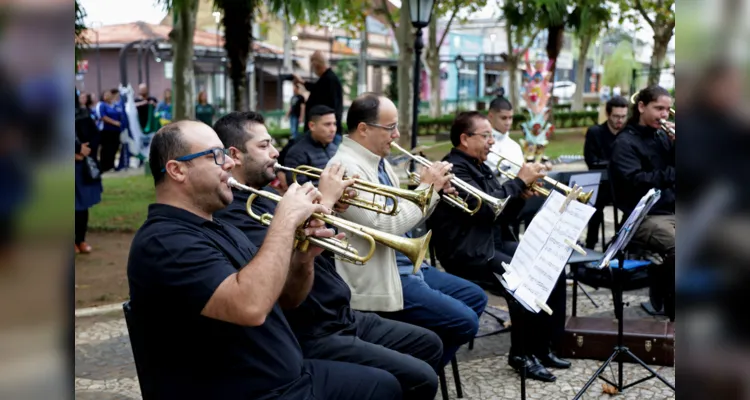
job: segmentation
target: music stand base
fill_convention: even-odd
[[[654,378],[658,379],[674,391],[676,387],[655,371],[643,361],[630,351],[628,347],[624,346],[616,346],[611,356],[605,361],[577,394],[573,400],[579,400],[597,378],[601,379],[617,389],[619,394],[626,389]],[[623,364],[622,358],[617,361],[619,369],[618,373],[619,377],[619,382],[615,383],[601,376],[606,367],[609,365],[620,355],[625,355],[647,370],[651,375],[623,386],[622,378]]]

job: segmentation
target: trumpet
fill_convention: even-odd
[[[418,206],[424,216],[431,199],[433,187],[432,185],[425,189],[414,191],[378,184],[362,180],[355,179],[355,183],[352,188],[359,191],[371,193],[373,197],[372,201],[362,200],[358,198],[351,198],[344,194],[341,199],[341,202],[354,206],[387,215],[396,215],[398,212],[398,197],[411,202]],[[295,182],[297,175],[302,175],[319,180],[323,170],[311,166],[303,165],[296,168],[291,168],[276,164],[274,167],[275,171],[279,171],[292,172],[292,178]],[[382,196],[386,198],[382,205],[375,201],[375,196]],[[388,203],[389,198],[391,201],[390,209]]]
[[[476,207],[470,208],[467,201],[456,195],[445,195],[441,198],[453,206],[459,208],[473,216],[481,207],[483,202],[491,207],[496,217],[500,215],[507,203],[507,199],[499,199],[491,196],[476,188],[456,177],[453,177],[450,182],[455,187],[466,192],[470,197],[474,197],[477,201]],[[415,155],[400,146],[392,141],[391,147],[410,157],[414,161],[428,168],[432,163],[427,159],[421,156]],[[417,174],[407,170],[407,174],[412,181],[419,184],[420,180]]]
[[[667,125],[665,119],[660,119],[659,122],[661,129],[673,138],[676,136],[675,130]],[[635,92],[630,98],[630,103],[636,106],[636,96],[641,92]],[[669,111],[670,117],[674,118],[676,115],[674,108],[670,108]]]
[[[510,172],[503,170],[501,167],[502,162],[506,161],[510,164],[520,168],[521,166],[514,162],[504,157],[497,152],[491,151],[494,154],[500,158],[496,166],[499,172],[509,179],[513,179],[517,176]],[[543,180],[564,193],[568,195],[573,189],[550,177],[544,176]],[[538,184],[535,183],[530,186],[531,189],[544,196],[549,196],[550,190]],[[581,193],[577,196],[577,200],[583,204],[587,204],[593,194],[593,191],[585,193]]]
[[[428,248],[428,244],[432,234],[431,230],[421,237],[417,238],[408,238],[380,231],[345,220],[345,219],[319,213],[313,213],[311,217],[322,221],[327,224],[349,232],[364,239],[369,246],[368,252],[361,256],[358,250],[346,240],[341,240],[334,237],[323,238],[304,236],[303,229],[298,229],[295,236],[295,247],[302,251],[306,251],[311,243],[316,246],[332,252],[340,259],[356,265],[364,265],[374,254],[376,243],[379,243],[405,254],[414,265],[414,274],[421,265]],[[247,214],[252,218],[267,226],[272,222],[273,215],[266,213],[259,215],[252,210],[252,203],[259,197],[263,197],[279,203],[281,196],[265,191],[256,189],[239,183],[234,178],[230,177],[227,182],[228,187],[250,192],[251,194],[246,203]]]

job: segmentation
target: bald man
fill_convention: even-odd
[[[227,183],[235,163],[213,129],[202,122],[181,121],[162,126],[152,141],[149,160],[155,186],[156,202],[150,205],[146,220],[133,239],[128,260],[128,276],[132,317],[130,323],[141,328],[130,332],[144,356],[139,376],[144,384],[144,398],[177,399],[376,399],[402,399],[400,383],[391,373],[379,368],[328,360],[304,360],[300,346],[282,312],[282,308],[295,308],[306,298],[314,277],[313,261],[323,250],[312,246],[305,252],[293,250],[297,230],[313,212],[330,213],[330,209],[318,203],[322,197],[312,184],[292,184],[276,207],[276,213],[261,246],[256,247],[240,229],[211,215],[232,203],[234,195]],[[308,221],[303,234],[329,237],[333,234],[319,221]]]
[[[320,78],[314,82],[307,82],[296,74],[293,75],[295,83],[303,84],[310,93],[306,102],[304,127],[307,132],[309,129],[310,116],[309,112],[315,105],[323,105],[332,108],[335,112],[337,130],[334,142],[337,145],[341,142],[343,133],[341,124],[341,120],[343,111],[343,89],[338,77],[329,66],[327,61],[323,54],[319,51],[315,51],[310,58],[311,70]]]

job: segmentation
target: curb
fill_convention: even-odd
[[[75,310],[75,317],[84,317],[95,316],[109,313],[118,310],[122,311],[122,302],[118,303],[100,306],[78,309]]]

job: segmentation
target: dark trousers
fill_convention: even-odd
[[[100,163],[100,169],[102,173],[111,170],[115,167],[115,160],[117,152],[120,146],[120,132],[113,130],[103,130],[101,133],[101,138],[100,155],[99,159]]]
[[[85,210],[75,211],[75,244],[79,244],[85,241],[85,239],[89,217],[89,210],[87,209]]]
[[[442,346],[440,338],[433,332],[417,326],[383,318],[376,314],[354,311],[355,322],[351,328],[345,331],[319,338],[301,341],[304,356],[309,359],[321,359],[347,362],[385,370],[395,376],[399,381],[404,397],[411,399],[434,399],[438,387],[437,368],[441,368]]]
[[[553,310],[553,315],[549,315],[543,312],[535,313],[527,310],[515,301],[513,297],[498,284],[493,285],[501,290],[509,305],[509,312],[512,322],[511,337],[511,355],[520,355],[521,351],[519,345],[523,340],[525,355],[546,355],[551,349],[559,351],[564,332],[566,307],[566,285],[564,273],[561,273],[556,285],[547,301],[547,305]],[[484,265],[464,266],[449,266],[453,272],[468,279],[496,282],[496,278],[493,273],[502,274],[506,272],[501,263],[510,264],[513,255],[517,248],[518,242],[507,242],[496,243],[496,249],[495,256]]]
[[[411,274],[401,276],[404,300],[404,308],[400,311],[378,313],[383,317],[423,327],[435,332],[441,339],[443,344],[443,357],[440,365],[444,366],[453,358],[460,346],[472,340],[478,331],[479,323],[479,317],[483,312],[487,302],[487,296],[481,288],[475,284],[459,277],[438,270],[430,266],[422,266],[423,277],[416,276]]]
[[[323,360],[304,360],[302,377],[276,398],[282,399],[307,400],[319,399],[344,400],[364,400],[368,399],[381,400],[402,399],[402,393],[398,380],[391,374],[381,369],[360,365],[335,361]]]

